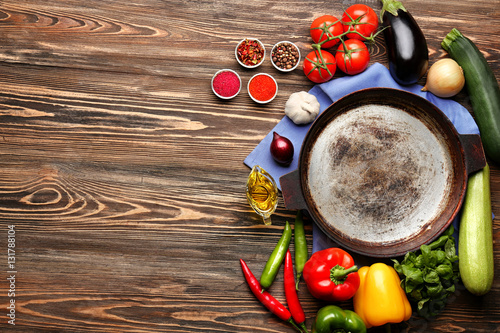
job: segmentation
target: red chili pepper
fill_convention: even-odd
[[[339,248],[328,248],[314,253],[305,264],[303,272],[303,277],[310,293],[316,298],[327,301],[344,301],[353,297],[360,285],[360,278],[357,272],[358,268],[354,265],[354,261],[351,255],[345,251]]]
[[[246,39],[238,47],[238,56],[242,63],[249,66],[253,66],[257,64],[261,61],[264,54],[264,51],[261,46],[258,42]]]
[[[243,259],[240,259],[240,262],[244,276],[251,291],[262,304],[270,311],[281,319],[288,322],[294,326],[300,333],[301,331],[295,323],[292,318],[290,311],[281,303],[273,297],[270,293],[266,291],[262,291],[262,289],[259,281],[253,274]]]
[[[304,332],[309,333],[305,325],[305,314],[300,303],[297,293],[294,274],[292,257],[289,249],[286,254],[284,266],[284,285],[286,301],[291,313],[293,320],[301,327]]]

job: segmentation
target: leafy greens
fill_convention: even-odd
[[[395,269],[398,273],[401,279],[401,286],[406,293],[410,301],[417,304],[418,314],[426,319],[436,315],[445,308],[448,297],[455,292],[455,285],[458,281],[460,277],[458,265],[458,256],[456,253],[455,240],[453,236],[454,229],[451,225],[437,240],[427,245],[422,245],[419,250],[407,253],[400,264],[398,260],[393,259]]]

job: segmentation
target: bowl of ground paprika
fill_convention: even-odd
[[[211,83],[212,89],[215,95],[222,99],[230,99],[236,96],[240,92],[241,88],[241,79],[239,75],[235,71],[228,69],[222,69],[215,73],[212,79]]]
[[[247,87],[248,92],[250,96],[255,102],[263,104],[271,102],[276,96],[278,91],[278,86],[276,81],[271,75],[264,73],[260,73],[253,76],[249,81]]]

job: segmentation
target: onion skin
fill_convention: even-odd
[[[426,84],[422,89],[422,91],[428,91],[439,97],[446,98],[454,96],[461,91],[465,84],[465,79],[462,68],[458,64],[457,62],[450,58],[447,58],[439,60],[431,66],[427,75],[427,80]]]
[[[273,131],[273,140],[270,146],[270,151],[273,158],[276,162],[285,166],[289,165],[293,159],[294,152],[294,148],[292,142],[288,138],[281,136],[277,133]]]

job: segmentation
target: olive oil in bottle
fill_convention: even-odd
[[[278,190],[275,182],[271,175],[259,166],[257,165],[252,168],[247,181],[247,187],[246,191],[249,204],[254,210],[258,214],[263,217],[264,224],[268,225],[271,224],[271,220],[270,216],[275,212],[278,202]]]

